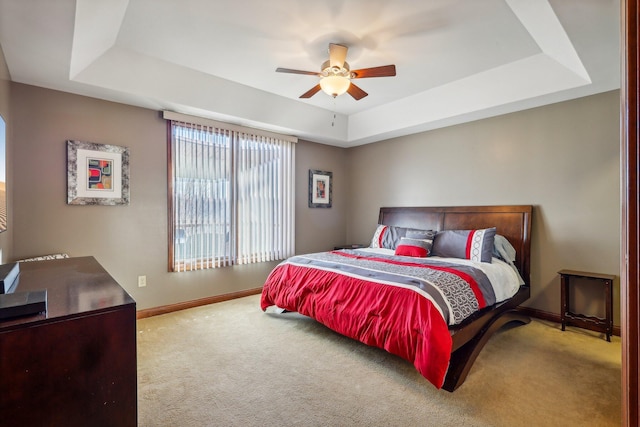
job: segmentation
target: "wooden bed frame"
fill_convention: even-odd
[[[488,340],[499,329],[509,322],[529,323],[530,319],[515,309],[530,297],[530,244],[532,205],[505,205],[500,206],[436,207],[384,207],[380,209],[378,224],[438,231],[452,229],[478,229],[496,227],[497,233],[507,238],[516,250],[516,265],[525,283],[512,298],[484,309],[461,324],[449,328],[453,341],[451,360],[443,388],[451,393],[463,383],[476,358]]]

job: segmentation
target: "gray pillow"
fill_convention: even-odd
[[[494,239],[496,232],[496,227],[477,230],[446,230],[437,233],[433,244],[433,256],[467,259],[480,262],[491,262],[494,245]]]
[[[430,255],[432,250],[433,240],[436,234],[434,231],[426,230],[407,230],[405,237],[401,238],[395,250],[395,255],[399,255],[417,257],[426,257]]]
[[[416,239],[425,238],[426,234],[424,233],[431,233],[430,239],[433,240],[434,231],[433,231],[383,225],[378,225],[371,242],[370,247],[375,248],[382,248],[393,249],[395,250],[403,237],[408,237],[406,233],[418,233]]]

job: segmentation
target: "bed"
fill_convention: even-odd
[[[339,333],[397,355],[413,363],[417,370],[436,387],[452,392],[464,382],[476,358],[485,344],[498,329],[510,322],[525,324],[531,320],[516,309],[530,297],[530,240],[532,207],[527,205],[505,205],[501,206],[427,207],[384,207],[380,209],[377,229],[372,238],[370,248],[341,250],[295,256],[276,266],[264,284],[261,297],[261,308],[266,311],[275,308],[280,312],[293,311],[310,317]],[[508,242],[510,260],[496,256],[498,238]],[[468,242],[463,256],[458,254],[459,239],[463,234]],[[430,255],[424,257],[422,246]]]

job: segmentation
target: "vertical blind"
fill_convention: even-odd
[[[171,181],[171,237],[170,264],[173,271],[206,269],[235,264],[245,264],[283,259],[294,254],[294,177],[295,143],[289,140],[232,129],[175,121],[171,121],[170,177]]]

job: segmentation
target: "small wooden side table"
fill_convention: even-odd
[[[557,273],[561,276],[561,316],[562,332],[567,324],[599,332],[605,333],[607,341],[611,342],[611,337],[613,330],[613,282],[616,276],[615,275],[603,274],[569,270],[561,270]],[[603,284],[605,297],[605,319],[571,312],[570,307],[571,294],[570,289],[570,278],[581,278],[599,281]]]

